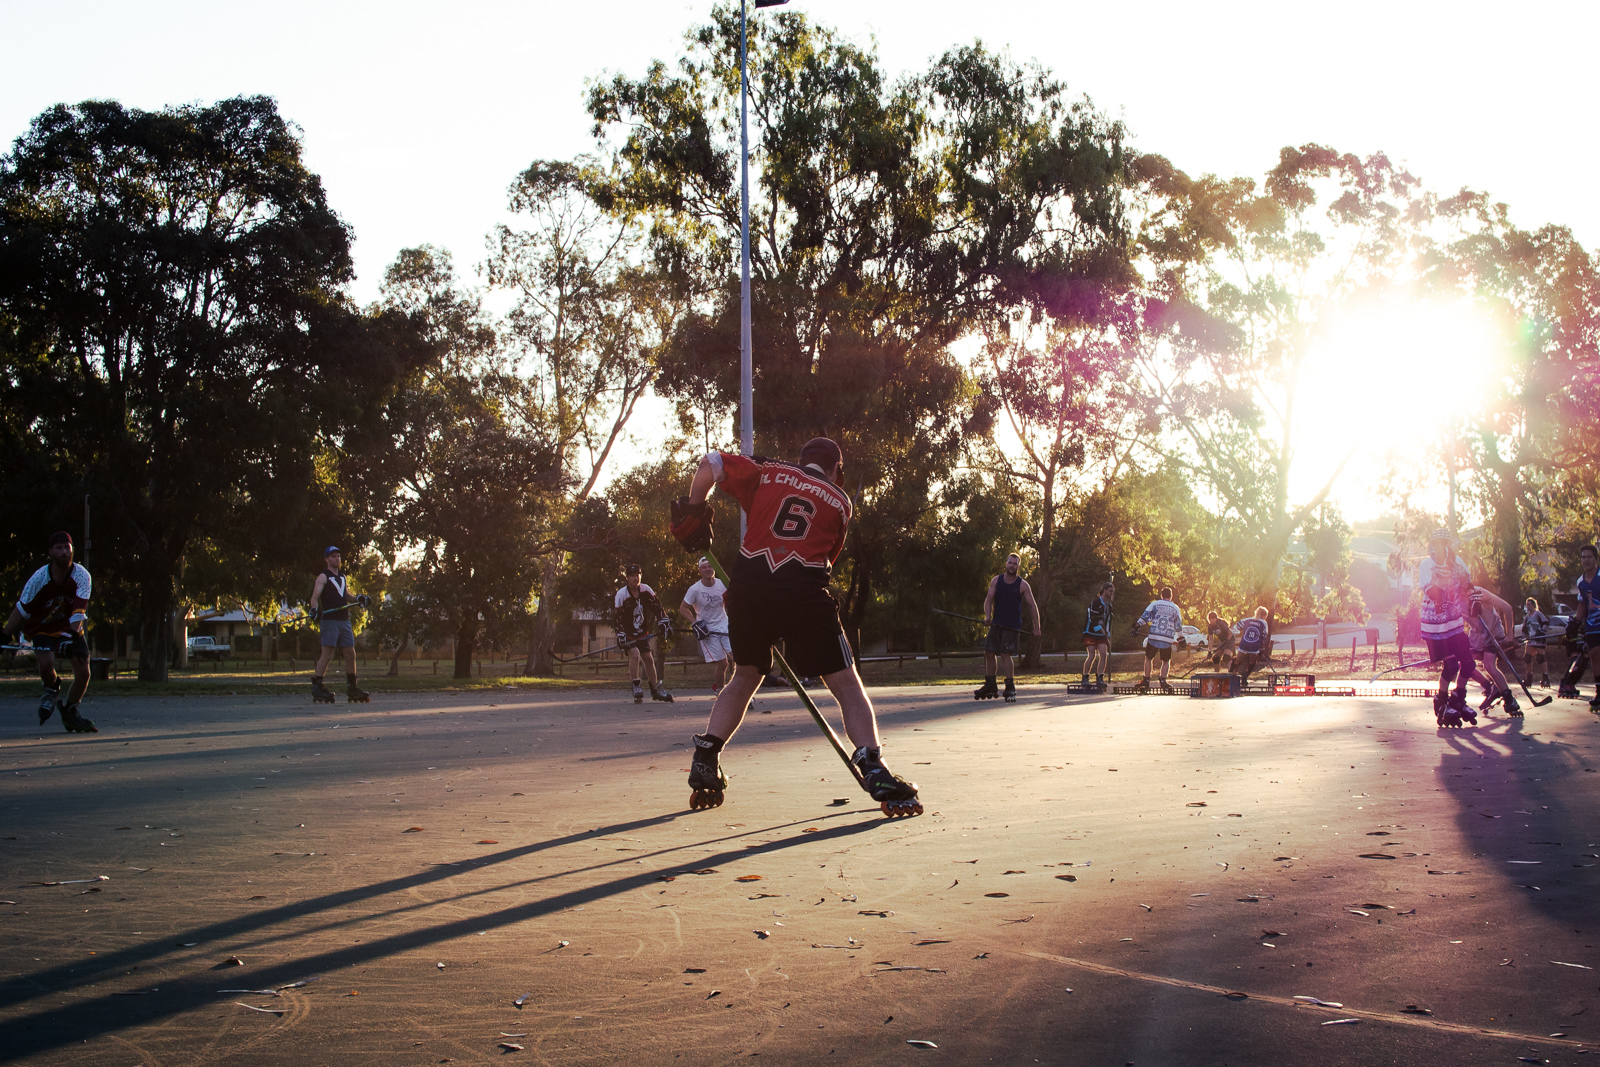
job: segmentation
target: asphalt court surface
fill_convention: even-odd
[[[99,735],[41,732],[20,698],[0,727],[0,1062],[37,1064],[840,1063],[1165,1064],[1586,1062],[1599,1035],[1600,720],[1572,700],[1461,730],[1436,730],[1426,701],[1416,699],[1087,697],[1025,684],[1019,703],[973,702],[966,688],[874,689],[890,767],[920,783],[927,815],[884,820],[790,694],[764,695],[723,758],[732,781],[723,807],[690,813],[687,744],[710,708],[707,692],[642,707],[611,691],[375,695],[371,704],[324,706],[276,695],[90,700]]]

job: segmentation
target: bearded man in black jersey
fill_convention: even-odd
[[[989,699],[1002,695],[997,686],[997,664],[1005,670],[1005,687],[1003,695],[1006,702],[1014,702],[1016,695],[1013,658],[1019,651],[1024,622],[1022,608],[1026,603],[1032,615],[1032,633],[1036,637],[1041,635],[1040,614],[1029,584],[1020,575],[1020,555],[1014,552],[1006,558],[1004,572],[993,577],[989,583],[984,605],[984,616],[990,627],[985,640],[985,683],[975,693],[975,699]]]

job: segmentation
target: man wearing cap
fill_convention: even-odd
[[[673,703],[673,696],[658,681],[650,641],[665,613],[654,590],[642,581],[642,567],[635,562],[625,568],[625,585],[616,594],[614,602],[614,623],[619,645],[628,649],[632,674],[633,697],[636,704],[642,703],[643,693],[640,683],[641,664],[653,700]]]
[[[85,637],[86,610],[91,594],[91,578],[85,567],[73,561],[73,542],[69,533],[61,530],[50,536],[48,547],[49,561],[31,576],[2,630],[5,644],[15,644],[19,632],[32,642],[44,691],[37,711],[41,725],[59,710],[66,732],[98,732],[92,721],[81,717],[78,708],[89,683],[88,647]],[[59,702],[60,679],[54,667],[57,654],[72,659],[73,679],[66,702]]]
[[[342,575],[342,554],[338,546],[327,546],[324,556],[325,569],[315,580],[311,597],[320,625],[321,651],[312,682],[314,702],[334,703],[335,696],[324,684],[325,671],[336,651],[343,649],[346,671],[348,702],[369,702],[370,694],[357,686],[357,671],[354,647],[354,634],[349,611],[350,604],[368,605],[368,597],[349,595],[346,577]]]
[[[705,734],[694,736],[695,752],[690,771],[691,807],[720,805],[726,784],[717,756],[742,723],[752,698],[773,662],[772,646],[782,640],[787,660],[797,676],[819,675],[839,703],[847,735],[856,747],[851,761],[869,794],[892,816],[921,812],[915,785],[894,775],[883,763],[874,710],[857,673],[829,585],[832,565],[842,550],[853,506],[840,485],[844,459],[837,442],[818,436],[802,447],[797,463],[711,451],[699,462],[688,496],[672,503],[672,533],[687,550],[699,554],[711,546],[712,507],[706,498],[716,484],[738,501],[746,516],[745,532],[730,571],[727,607],[735,674],[715,700]]]
[[[692,629],[699,642],[705,663],[714,663],[713,694],[719,693],[733,670],[732,654],[728,634],[728,622],[725,604],[727,589],[717,577],[709,559],[702,557],[698,562],[700,579],[689,587],[681,601],[679,611],[691,624]]]

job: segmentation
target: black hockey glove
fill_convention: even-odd
[[[713,506],[708,502],[692,504],[686,496],[672,501],[670,508],[672,534],[687,552],[700,553],[710,548],[713,542],[711,523],[714,515]]]
[[[371,601],[369,596],[365,594],[360,594],[355,597],[355,603],[363,609],[370,609],[370,605]]]
[[[692,631],[697,639],[704,640],[710,636],[709,626],[703,622],[697,621],[692,624]]]

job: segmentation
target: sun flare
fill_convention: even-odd
[[[1387,301],[1361,305],[1329,322],[1304,363],[1297,396],[1295,494],[1299,500],[1311,498],[1349,456],[1330,497],[1350,516],[1376,516],[1388,506],[1378,488],[1386,463],[1424,463],[1431,447],[1463,418],[1484,405],[1494,384],[1505,341],[1497,325],[1475,308],[1427,301]]]

